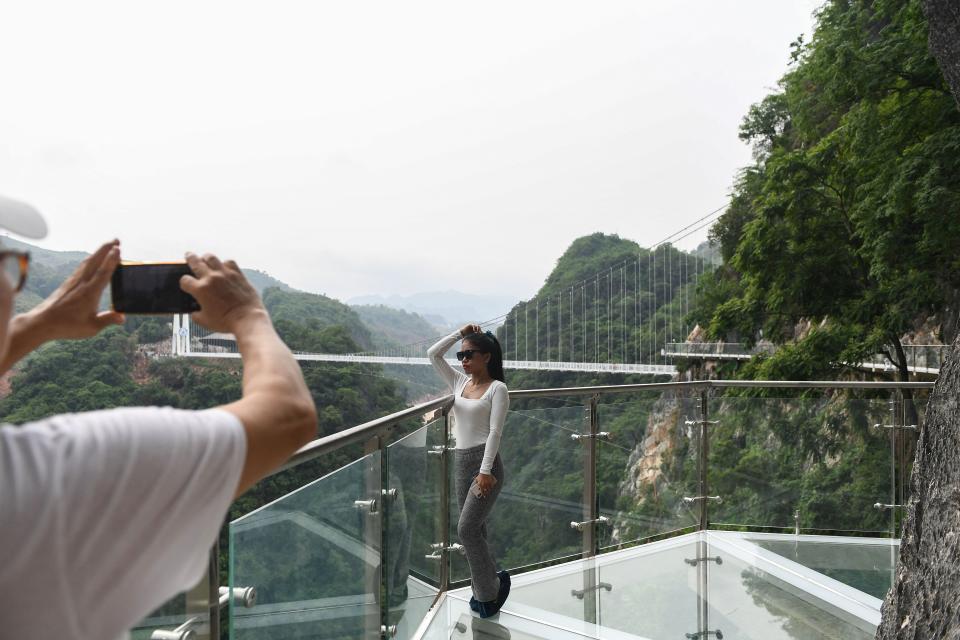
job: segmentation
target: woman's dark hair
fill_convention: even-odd
[[[490,362],[487,365],[488,373],[494,379],[505,383],[505,378],[503,366],[503,357],[501,345],[495,336],[492,332],[487,331],[483,333],[471,333],[463,337],[463,342],[469,342],[476,347],[482,352],[491,354]]]

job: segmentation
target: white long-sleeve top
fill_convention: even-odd
[[[452,368],[444,358],[445,353],[462,337],[458,331],[438,341],[428,351],[428,355],[434,367],[444,379],[452,391],[455,397],[453,408],[454,420],[454,433],[457,449],[467,449],[485,444],[484,454],[480,469],[481,473],[490,474],[494,460],[499,450],[502,431],[509,405],[509,396],[506,384],[494,379],[480,399],[473,399],[462,397],[463,390],[471,378],[465,374]]]

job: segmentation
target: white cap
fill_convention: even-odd
[[[33,239],[41,239],[47,235],[47,225],[38,210],[28,204],[15,200],[0,195],[0,227],[18,235]]]

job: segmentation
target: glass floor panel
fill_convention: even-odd
[[[779,534],[743,534],[745,539],[763,548],[808,568],[823,574],[882,600],[893,583],[896,562],[899,552],[899,540],[879,538],[841,538],[829,536],[799,536]]]
[[[895,541],[866,538],[843,538],[711,531],[690,534],[514,576],[511,596],[500,614],[484,622],[469,610],[470,587],[447,593],[417,637],[433,640],[471,638],[518,638],[648,640],[683,638],[707,631],[720,631],[726,639],[801,640],[866,640],[873,637],[880,615],[881,576],[886,575]],[[706,620],[702,620],[701,598],[705,599]],[[873,593],[861,591],[857,585],[868,587]]]

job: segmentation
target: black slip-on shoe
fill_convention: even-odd
[[[498,610],[503,606],[509,595],[511,587],[511,579],[509,574],[506,570],[502,570],[497,574],[500,579],[500,587],[497,600]]]
[[[492,601],[482,602],[478,602],[478,611],[480,618],[488,618],[498,614],[500,608],[497,603],[497,599]]]
[[[496,600],[488,602],[478,602],[478,612],[481,618],[488,618],[497,614],[509,596],[511,584],[509,573],[505,570],[497,574],[500,579],[500,583],[498,595]]]
[[[469,603],[470,609],[474,612],[479,612],[479,601],[473,596],[471,596]]]

